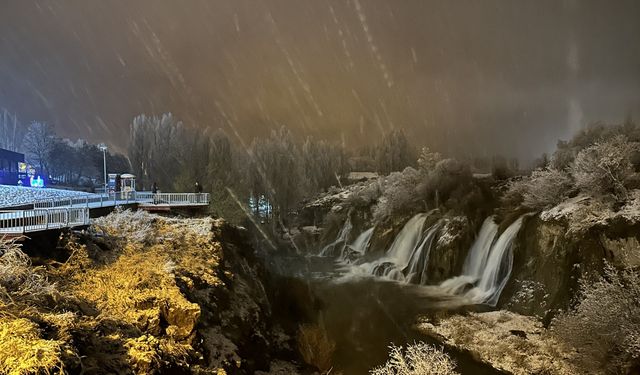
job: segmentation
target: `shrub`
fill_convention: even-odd
[[[373,211],[374,220],[378,222],[382,221],[389,217],[393,216],[400,212],[410,211],[415,207],[418,197],[416,193],[416,186],[423,178],[421,173],[417,170],[408,166],[401,172],[393,172],[383,180],[383,193]]]
[[[445,353],[440,349],[434,347],[423,343],[417,343],[408,346],[405,352],[399,347],[391,346],[390,358],[384,365],[369,372],[374,375],[448,375],[459,374],[455,370],[455,362]]]
[[[299,329],[297,339],[298,348],[306,363],[314,366],[324,373],[330,370],[332,366],[332,357],[335,350],[335,342],[328,337],[326,330],[316,325],[302,325]]]
[[[156,240],[154,237],[154,224],[156,217],[143,210],[134,211],[117,208],[113,213],[107,216],[97,218],[93,220],[94,228],[95,228],[110,236],[123,238],[135,242],[146,244],[151,244]]]
[[[454,159],[445,159],[437,162],[433,170],[429,172],[426,178],[421,181],[417,188],[420,196],[430,202],[434,202],[434,206],[438,206],[442,203],[447,201],[452,195],[463,196],[460,190],[468,190],[473,179],[469,165]]]
[[[627,196],[626,182],[635,174],[631,160],[634,154],[638,149],[638,144],[629,142],[625,136],[619,135],[607,140],[597,142],[579,152],[571,169],[571,173],[578,188],[593,196],[598,196],[610,194],[619,200],[625,200]]]
[[[0,317],[0,373],[5,374],[38,374],[65,373],[61,357],[63,352],[61,342],[54,340],[46,340],[41,337],[42,333],[38,325],[29,320],[21,318],[16,318]]]
[[[504,200],[509,200],[513,202],[519,200],[513,197],[518,197],[523,206],[533,209],[540,210],[555,206],[567,198],[572,188],[572,181],[569,175],[563,171],[551,168],[534,170],[530,176],[517,180],[512,180],[508,185]]]
[[[380,180],[376,180],[365,184],[366,185],[349,195],[345,201],[348,206],[358,208],[365,208],[370,206],[377,201],[380,197],[382,193]]]
[[[12,303],[18,300],[25,302],[35,302],[53,294],[55,291],[55,286],[48,281],[45,275],[43,267],[33,267],[30,258],[21,250],[20,245],[13,240],[9,240],[0,236],[0,301],[7,303]]]
[[[574,309],[557,317],[554,321],[552,327],[553,334],[578,350],[576,364],[591,371],[595,370],[606,371],[610,373],[627,373],[631,366],[640,366],[640,276],[639,272],[629,270],[619,271],[607,264],[603,276],[593,283],[583,279],[581,283],[581,299]]]

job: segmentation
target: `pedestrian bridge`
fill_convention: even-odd
[[[106,194],[88,194],[84,196],[74,196],[69,198],[40,200],[32,203],[34,209],[14,210],[6,210],[0,211],[0,235],[18,236],[29,233],[78,227],[90,225],[91,211],[106,208],[114,208],[119,206],[137,208],[152,211],[168,211],[174,208],[195,208],[208,206],[210,202],[210,197],[208,193],[162,193],[140,192],[119,192]],[[105,210],[99,210],[105,214]]]

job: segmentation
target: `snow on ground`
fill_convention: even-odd
[[[38,188],[24,187],[4,185],[0,185],[0,208],[25,205],[41,200],[52,199],[61,199],[76,196],[84,196],[89,194],[85,192],[45,188]]]
[[[640,222],[640,190],[633,190],[622,206],[615,210],[612,201],[606,201],[601,199],[597,199],[584,195],[579,195],[573,198],[568,199],[552,208],[541,212],[540,217],[543,221],[551,221],[566,222],[568,226],[567,234],[577,236],[584,234],[590,229],[594,227],[606,228],[618,221],[626,222],[626,225],[634,225]]]

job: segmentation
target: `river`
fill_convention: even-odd
[[[336,345],[333,360],[334,367],[332,373],[342,373],[348,375],[367,374],[370,369],[383,364],[388,359],[389,345],[401,345],[421,341],[436,343],[413,328],[418,318],[431,318],[472,310],[484,309],[481,306],[462,307],[449,299],[431,292],[433,288],[387,281],[372,277],[344,278],[345,271],[343,266],[329,258],[293,256],[272,258],[268,263],[270,270],[287,281],[283,288],[300,290],[298,283],[305,284],[305,296],[297,294],[297,298],[307,305],[303,315],[312,315],[304,317],[300,316],[301,320],[316,320],[312,323],[323,325],[329,337]],[[458,365],[458,371],[464,374],[497,374],[495,370],[474,361],[467,355],[457,352],[448,352]]]

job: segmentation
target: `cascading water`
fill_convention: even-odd
[[[352,224],[349,215],[346,220],[335,241],[329,244],[322,249],[319,255],[324,257],[333,256],[337,254],[342,254],[346,248],[347,244],[348,237],[352,229]],[[339,252],[335,250],[338,248]]]
[[[440,226],[440,221],[425,231],[423,227],[430,213],[420,213],[411,218],[404,226],[395,238],[392,244],[383,257],[374,261],[358,265],[351,268],[348,276],[360,275],[377,276],[408,283],[410,282],[423,283],[426,281],[426,267],[430,250]]]
[[[340,261],[351,262],[352,258],[364,255],[368,246],[374,231],[375,227],[372,227],[367,230],[359,235],[353,243],[349,245],[344,247],[342,252],[339,258]]]
[[[524,215],[514,222],[496,239],[498,228],[492,217],[486,219],[476,240],[465,261],[462,275],[445,281],[440,286],[446,291],[453,294],[462,294],[475,303],[483,303],[495,306],[501,293],[507,282],[511,272],[513,261],[511,246],[521,227]],[[466,287],[473,287],[465,292]]]
[[[425,284],[427,279],[427,275],[426,273],[430,252],[433,242],[440,227],[440,222],[429,228],[421,242],[412,254],[408,265],[403,272],[405,276],[405,281],[413,283]]]

